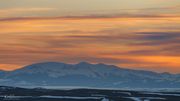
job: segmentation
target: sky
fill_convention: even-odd
[[[180,0],[1,0],[0,3],[0,70],[14,70],[33,63],[52,61],[70,63],[77,63],[82,61],[86,61],[92,63],[102,63],[116,65],[120,67],[132,69],[151,70],[157,72],[161,72],[180,73]]]

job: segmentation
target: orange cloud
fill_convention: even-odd
[[[25,65],[37,62],[48,61],[59,61],[71,63],[82,61],[96,62],[100,62],[119,65],[124,67],[138,69],[146,69],[161,72],[167,71],[175,73],[180,72],[178,60],[179,60],[179,37],[180,39],[179,33],[180,17],[176,16],[169,17],[157,17],[133,17],[129,18],[123,17],[76,17],[75,18],[71,17],[64,18],[52,17],[48,18],[44,17],[32,18],[22,18],[0,19],[0,38],[1,36],[0,45],[0,58],[1,69],[9,70],[13,69],[18,68]]]

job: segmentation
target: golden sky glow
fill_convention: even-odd
[[[56,61],[70,63],[76,63],[82,61],[87,61],[93,63],[103,63],[112,64],[127,68],[136,69],[152,70],[158,72],[165,72],[180,73],[180,13],[177,11],[180,11],[180,0],[137,0],[136,3],[131,0],[121,1],[123,0],[87,0],[86,2],[83,0],[78,0],[75,2],[71,0],[53,0],[53,2],[49,0],[23,0],[19,2],[21,0],[5,0],[0,2],[0,69],[7,70],[12,70],[32,63],[48,61]]]

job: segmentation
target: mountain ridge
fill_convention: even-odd
[[[108,65],[101,63],[96,64],[92,64],[87,62],[82,62],[75,64],[68,64],[60,62],[41,62],[43,63],[38,63],[29,65],[17,70],[6,72],[0,72],[0,83],[1,85],[16,86],[79,86],[100,87],[111,87],[115,88],[128,87],[132,88],[135,87],[149,88],[160,87],[167,87],[169,88],[180,87],[180,75],[173,74],[167,73],[159,73],[151,71],[139,70],[135,70],[122,68],[114,65]]]

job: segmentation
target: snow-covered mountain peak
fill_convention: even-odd
[[[158,73],[150,71],[138,70],[134,70],[122,68],[112,65],[108,65],[100,63],[101,64],[93,64],[86,62],[81,62],[77,64],[69,64],[58,62],[45,62],[43,63],[38,63],[26,66],[23,68],[14,71],[8,72],[0,73],[1,78],[0,79],[0,83],[4,85],[26,85],[24,86],[31,85],[39,85],[37,86],[45,85],[54,86],[52,85],[61,86],[86,86],[101,87],[103,84],[103,87],[176,87],[180,87],[180,76],[167,73]],[[143,85],[139,86],[139,84]]]
[[[83,61],[76,64],[77,65],[93,65],[85,61]]]

